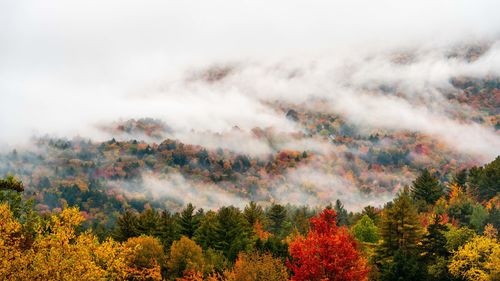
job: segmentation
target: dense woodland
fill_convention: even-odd
[[[33,208],[34,199],[23,199],[24,184],[15,177],[9,176],[1,180],[0,231],[0,280],[267,280],[500,280],[500,245],[497,237],[500,224],[500,157],[485,166],[456,171],[452,181],[444,183],[425,168],[409,187],[402,188],[394,199],[381,208],[367,206],[360,212],[348,212],[339,200],[323,208],[313,209],[298,206],[274,204],[264,207],[252,201],[243,209],[227,206],[207,211],[187,203],[179,213],[151,206],[142,210],[129,209],[119,213],[116,221],[105,231],[85,225],[86,215],[79,208],[67,203],[61,209],[50,212],[36,212]]]

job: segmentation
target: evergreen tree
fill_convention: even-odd
[[[217,214],[213,211],[208,211],[203,218],[200,223],[200,225],[196,231],[194,236],[194,240],[205,250],[209,248],[215,248],[215,236],[217,221]]]
[[[178,240],[180,237],[179,231],[179,227],[177,223],[177,216],[173,215],[168,211],[162,211],[159,221],[159,228],[158,226],[159,231],[158,236],[162,242],[165,249],[168,249],[172,245],[173,241]]]
[[[453,183],[457,184],[458,185],[463,188],[467,187],[466,186],[468,174],[467,169],[462,169],[455,175],[454,175],[453,179]]]
[[[494,161],[488,164],[482,169],[481,174],[479,181],[478,187],[479,199],[483,201],[489,200],[500,193],[500,155]]]
[[[377,250],[377,262],[382,271],[382,275],[386,278],[382,280],[419,280],[418,270],[414,272],[416,260],[412,257],[417,255],[417,244],[420,238],[420,226],[417,215],[417,211],[409,194],[408,188],[405,188],[392,202],[387,204],[382,214],[380,229],[380,235],[383,241],[379,246]]]
[[[431,224],[427,228],[427,232],[422,239],[421,246],[421,258],[423,262],[427,264],[427,280],[449,280],[450,277],[447,270],[446,258],[450,255],[446,247],[447,240],[445,235],[448,230],[448,226],[441,224],[440,216],[433,215]]]
[[[241,212],[238,208],[231,206],[227,207],[223,207],[218,211],[213,236],[214,249],[222,251],[227,258],[231,261],[235,260],[239,252],[246,250],[250,242],[248,229],[245,226],[246,222]]]
[[[276,235],[280,235],[282,231],[282,228],[286,219],[287,213],[287,212],[284,206],[277,204],[273,204],[268,211],[267,216],[267,217],[269,221],[269,228],[270,232]]]
[[[349,218],[347,210],[344,207],[343,203],[338,199],[337,199],[335,203],[334,210],[336,212],[337,216],[337,225],[339,226],[343,226],[348,224],[348,218]]]
[[[255,203],[257,202],[251,201],[245,208],[243,214],[249,226],[252,227],[258,221],[262,223],[263,223],[265,218],[263,208],[259,205]]]
[[[443,190],[438,180],[430,174],[428,170],[424,169],[419,177],[414,181],[411,189],[413,198],[418,201],[424,201],[428,204],[434,204],[443,194]]]
[[[180,215],[179,222],[180,230],[180,234],[189,237],[187,238],[192,238],[195,232],[199,225],[199,220],[197,216],[196,216],[194,212],[196,208],[190,203],[182,210],[182,211]]]
[[[139,222],[137,214],[130,210],[127,210],[118,218],[116,223],[117,227],[115,231],[113,236],[119,241],[125,241],[129,238],[139,236],[140,232],[138,229]]]

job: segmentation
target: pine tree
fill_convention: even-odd
[[[281,234],[283,225],[286,219],[287,213],[287,212],[284,206],[277,204],[273,204],[268,211],[267,216],[268,219],[270,224],[269,227],[270,232],[276,235],[280,235]]]
[[[194,212],[196,208],[190,203],[182,210],[179,220],[180,232],[180,234],[189,237],[187,238],[192,238],[195,232],[199,225],[199,221],[197,216],[196,216]]]
[[[453,178],[453,183],[457,184],[458,185],[463,188],[467,187],[466,186],[467,181],[468,173],[467,169],[461,169]]]
[[[223,207],[218,211],[213,236],[214,249],[222,251],[227,258],[231,261],[235,260],[239,252],[246,250],[249,243],[249,231],[245,226],[246,222],[240,210],[232,206],[227,207]]]
[[[261,223],[263,223],[265,216],[264,217],[264,212],[261,206],[257,204],[253,201],[251,201],[245,208],[243,214],[249,226],[253,226],[258,221]]]
[[[416,207],[414,206],[407,187],[393,201],[387,204],[382,214],[380,229],[380,235],[383,241],[377,249],[378,265],[381,269],[384,280],[419,280],[420,277],[416,275],[419,271],[414,271],[415,266],[415,260],[411,257],[417,255],[417,244],[420,238],[420,225],[418,220]],[[403,268],[408,268],[401,273],[401,279],[394,279],[400,274],[399,270]]]
[[[138,215],[131,210],[127,210],[125,213],[118,218],[116,223],[117,227],[115,231],[113,236],[119,241],[125,241],[129,238],[139,236],[140,232],[138,229],[139,222]]]
[[[438,180],[430,174],[428,170],[424,169],[419,177],[414,181],[411,189],[413,198],[418,201],[419,200],[425,201],[428,204],[434,204],[443,194],[443,190]]]
[[[337,216],[337,225],[339,226],[343,226],[348,224],[348,213],[343,204],[338,198],[335,203],[334,210],[336,212]]]

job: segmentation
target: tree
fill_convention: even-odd
[[[231,261],[235,260],[239,252],[246,250],[250,243],[249,236],[249,231],[245,226],[246,222],[240,210],[232,206],[227,207],[222,207],[217,213],[215,226],[213,230],[213,243],[214,249],[222,251],[227,258]]]
[[[336,224],[336,212],[330,209],[326,209],[318,216],[311,219],[311,229],[306,237],[298,236],[291,242],[289,248],[292,259],[288,264],[289,267],[294,274],[290,280],[329,280],[333,281],[360,280],[367,280],[367,276],[369,271],[365,260],[358,252],[356,248],[356,243],[353,237],[349,234],[345,228],[338,228]]]
[[[428,170],[424,169],[420,175],[413,183],[411,190],[413,198],[418,201],[419,200],[425,201],[428,204],[434,204],[443,194],[443,190],[438,180],[430,174]]]
[[[195,232],[199,225],[199,219],[194,215],[195,208],[190,202],[183,210],[181,213],[179,221],[180,230],[180,234],[183,235],[187,236],[188,238],[192,238]]]
[[[18,180],[13,176],[12,175],[8,175],[5,179],[0,179],[0,190],[11,190],[19,192],[23,192],[24,190],[24,186],[22,182]]]
[[[451,253],[457,250],[464,245],[469,241],[476,236],[476,235],[475,231],[466,227],[457,228],[453,227],[449,230],[449,231],[445,233],[446,243],[446,247],[447,251]]]
[[[164,254],[163,247],[158,239],[150,236],[130,237],[124,244],[129,251],[129,255],[127,257],[128,268],[127,273],[128,278],[134,280],[161,280],[161,268],[164,263],[165,256]]]
[[[114,237],[120,241],[125,241],[129,238],[139,236],[140,234],[138,229],[139,221],[137,214],[131,211],[132,210],[127,210],[117,219],[115,232],[114,233]]]
[[[196,231],[193,239],[200,245],[201,245],[203,249],[207,250],[209,248],[215,248],[216,237],[217,213],[212,211],[208,211],[203,218],[200,223],[200,225]]]
[[[335,203],[334,210],[336,212],[337,216],[337,225],[339,226],[343,226],[348,224],[348,213],[341,201],[338,198]]]
[[[248,254],[242,253],[239,254],[234,266],[232,270],[225,273],[226,279],[228,281],[281,281],[288,280],[288,274],[287,269],[281,260],[272,256],[269,254],[260,254],[256,252],[253,252]]]
[[[464,280],[485,281],[500,280],[500,243],[495,239],[482,236],[477,236],[467,243],[457,251],[454,254],[449,265],[449,270],[452,275],[458,278],[463,278]]]
[[[500,193],[500,155],[495,160],[488,164],[484,166],[484,167],[481,171],[478,186],[479,200],[488,200],[492,198]]]
[[[174,277],[181,277],[185,272],[194,271],[202,271],[204,263],[203,258],[202,248],[193,241],[185,236],[182,236],[180,240],[174,241],[170,249],[170,254],[169,259],[167,263],[167,267],[170,275]]]
[[[448,230],[448,227],[442,224],[439,215],[433,215],[431,224],[427,228],[427,233],[423,237],[421,243],[421,256],[420,256],[427,266],[427,274],[429,280],[446,280],[450,279],[448,274],[446,261],[449,255],[449,251],[446,248],[446,239],[445,234]]]
[[[364,242],[375,243],[379,240],[378,229],[376,225],[373,222],[368,215],[365,215],[353,226],[352,231],[353,233],[355,238],[359,241]]]
[[[406,187],[392,202],[387,204],[382,214],[380,229],[380,234],[382,241],[377,250],[377,263],[385,279],[383,280],[400,280],[397,278],[405,278],[403,280],[420,280],[419,270],[411,270],[418,267],[414,258],[417,253],[417,245],[420,238],[420,226],[417,215],[417,211],[410,197],[408,189]],[[406,268],[406,270],[400,272],[401,268]]]
[[[287,212],[284,206],[277,204],[272,204],[267,214],[267,217],[269,221],[269,228],[270,232],[276,235],[280,235],[283,229],[283,225],[286,219]]]
[[[469,219],[469,223],[477,232],[481,232],[488,218],[488,213],[486,209],[481,205],[477,204],[472,208],[472,212]]]
[[[244,209],[243,214],[249,226],[254,226],[257,221],[261,223],[264,221],[265,217],[264,212],[261,206],[257,204],[253,201],[251,201]]]
[[[463,169],[461,170],[453,176],[453,182],[463,188],[467,187],[466,186],[467,181],[468,173],[467,169]]]

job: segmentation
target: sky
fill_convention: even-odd
[[[303,130],[266,104],[275,101],[307,105],[312,99],[324,100],[324,111],[340,115],[361,129],[405,130],[423,133],[441,140],[460,153],[473,157],[484,164],[500,154],[500,136],[490,128],[456,118],[457,114],[474,113],[470,107],[450,104],[441,91],[451,89],[450,78],[460,76],[483,77],[500,75],[500,22],[498,1],[477,0],[407,1],[386,0],[376,1],[283,1],[235,1],[223,0],[203,1],[49,0],[45,1],[3,0],[0,5],[0,151],[17,146],[34,136],[81,137],[103,140],[111,137],[99,130],[100,125],[133,118],[151,117],[160,119],[173,129],[173,137],[185,142],[213,148],[221,146],[252,155],[269,154],[274,148],[251,137],[250,129],[271,127],[284,134]],[[449,58],[445,55],[455,47],[469,44],[485,44],[489,49],[480,59],[471,63]],[[282,139],[277,148],[331,150],[330,146],[317,140],[287,141]],[[193,79],[197,74],[214,67],[228,67],[229,76],[216,83]],[[333,181],[335,174],[318,175],[306,169],[289,176],[292,185],[312,178]],[[369,90],[385,84],[399,86],[404,96],[384,96]],[[185,181],[177,175],[161,179],[146,177],[153,188],[166,182],[174,186]],[[415,55],[415,60],[404,66],[390,62],[395,52]],[[215,187],[211,187],[217,196],[207,201],[232,200],[231,194],[217,193]],[[237,125],[242,132],[232,130]],[[286,194],[289,187],[281,187]]]

